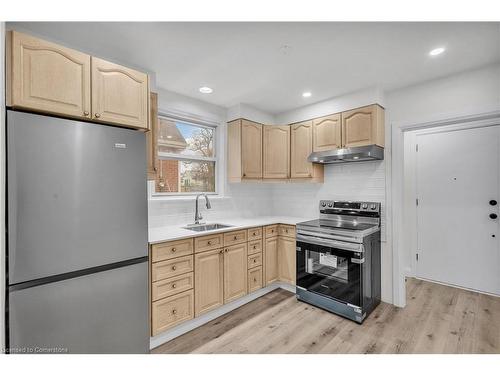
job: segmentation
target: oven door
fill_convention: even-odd
[[[297,254],[297,286],[304,289],[332,298],[340,302],[360,307],[362,306],[362,268],[364,259],[363,256],[363,245],[339,241],[335,241],[305,236],[298,235],[296,244]]]

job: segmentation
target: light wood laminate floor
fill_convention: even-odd
[[[295,294],[279,289],[274,291],[169,342],[153,350],[153,353],[500,353],[500,298],[414,279],[407,279],[407,307],[401,309],[382,302],[361,325],[296,300]]]

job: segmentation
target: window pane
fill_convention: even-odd
[[[159,118],[158,151],[187,155],[194,155],[208,157],[214,157],[214,129],[187,124],[180,121],[169,120],[164,118]]]
[[[159,160],[159,172],[156,181],[156,192],[215,192],[215,162],[205,161],[164,160]]]

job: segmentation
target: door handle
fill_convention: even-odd
[[[494,213],[492,213],[489,215],[490,219],[497,219],[498,215]]]

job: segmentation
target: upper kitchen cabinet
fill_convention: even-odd
[[[316,152],[332,150],[342,147],[341,142],[342,142],[341,131],[341,114],[339,113],[312,120],[313,134],[313,151]]]
[[[148,97],[149,93],[148,84],[148,75],[92,56],[92,118],[96,120],[111,123],[147,130],[148,128]]]
[[[384,109],[378,105],[376,104],[348,111],[342,113],[342,141],[343,147],[351,147],[372,145],[375,144],[384,147]]]
[[[85,119],[143,130],[149,130],[149,84],[148,75],[47,41],[14,31],[9,31],[6,40],[6,67],[7,85],[6,90],[7,106],[74,118]]]
[[[291,147],[290,154],[291,170],[290,177],[293,179],[312,179],[319,181],[323,181],[323,165],[310,163],[307,159],[311,153],[313,148],[313,121],[306,121],[291,125]]]
[[[7,35],[7,52],[6,56],[7,74],[7,106],[83,118],[90,118],[91,102],[91,57],[86,54],[49,42],[14,31],[9,31]]]
[[[229,182],[239,182],[244,179],[261,179],[263,175],[262,170],[262,137],[263,125],[244,119],[238,119],[228,123],[228,178]]]
[[[290,174],[290,126],[264,126],[263,143],[263,178],[278,179],[289,178]]]

